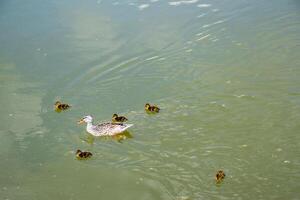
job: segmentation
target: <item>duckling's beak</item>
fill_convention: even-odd
[[[85,122],[83,121],[85,120],[81,119],[76,123],[79,124],[83,124]]]

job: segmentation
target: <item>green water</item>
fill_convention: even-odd
[[[296,0],[257,0],[227,1],[217,0],[153,1],[67,0],[39,1],[1,0],[0,5],[0,157],[0,199],[19,200],[76,199],[145,200],[260,199],[300,199],[300,138],[299,134],[300,124],[300,3]],[[110,138],[100,138],[91,143],[84,127],[76,124],[77,120],[88,114],[93,115],[96,121],[109,121],[113,113],[124,114],[134,126],[130,130],[131,138],[119,142]],[[72,110],[60,113],[53,112],[53,104],[57,99],[72,104]],[[161,114],[147,115],[142,108],[147,101],[161,106]],[[95,155],[90,160],[82,161],[75,160],[75,152],[77,148],[90,151]],[[214,183],[214,176],[218,169],[224,169],[226,176],[224,182],[218,186]]]

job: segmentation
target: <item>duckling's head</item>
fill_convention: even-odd
[[[82,152],[82,151],[78,149],[76,152],[76,155]]]
[[[93,120],[92,116],[88,115],[86,116],[85,116],[77,122],[79,123],[77,124],[87,123],[91,123]]]
[[[224,171],[223,170],[219,170],[218,173],[220,175],[225,175]]]
[[[150,104],[148,103],[145,104],[145,109],[148,109],[150,106]]]
[[[113,114],[112,118],[117,118],[119,116],[117,114]]]
[[[61,102],[60,101],[56,101],[55,104],[56,106],[61,104]]]

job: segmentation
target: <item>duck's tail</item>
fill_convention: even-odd
[[[123,123],[124,127],[122,127],[122,132],[129,128],[133,126],[133,124],[124,124]]]
[[[120,125],[116,127],[112,130],[110,131],[108,135],[114,135],[119,134],[125,131],[132,126],[134,125],[132,124],[120,124]]]

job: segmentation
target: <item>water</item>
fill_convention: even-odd
[[[227,1],[216,0],[148,1],[69,0],[63,1],[10,0],[0,2],[0,104],[0,160],[0,199],[20,199],[24,200],[45,199],[138,199],[142,200],[247,199],[300,199],[299,169],[300,165],[299,155],[300,63],[300,3],[295,0],[284,0],[264,1],[259,0]],[[102,138],[90,143],[83,127],[76,124],[76,120],[87,114],[93,115],[97,121],[110,120],[113,113],[125,114],[135,126],[130,129],[131,138],[119,142],[109,138]],[[142,108],[147,101],[161,106],[162,112],[157,115],[147,115]],[[68,112],[54,113],[53,103],[59,99],[74,106]],[[77,148],[91,151],[94,155],[92,159],[85,161],[77,161],[74,155]],[[214,175],[221,168],[227,173],[224,182],[217,187],[214,181]]]

